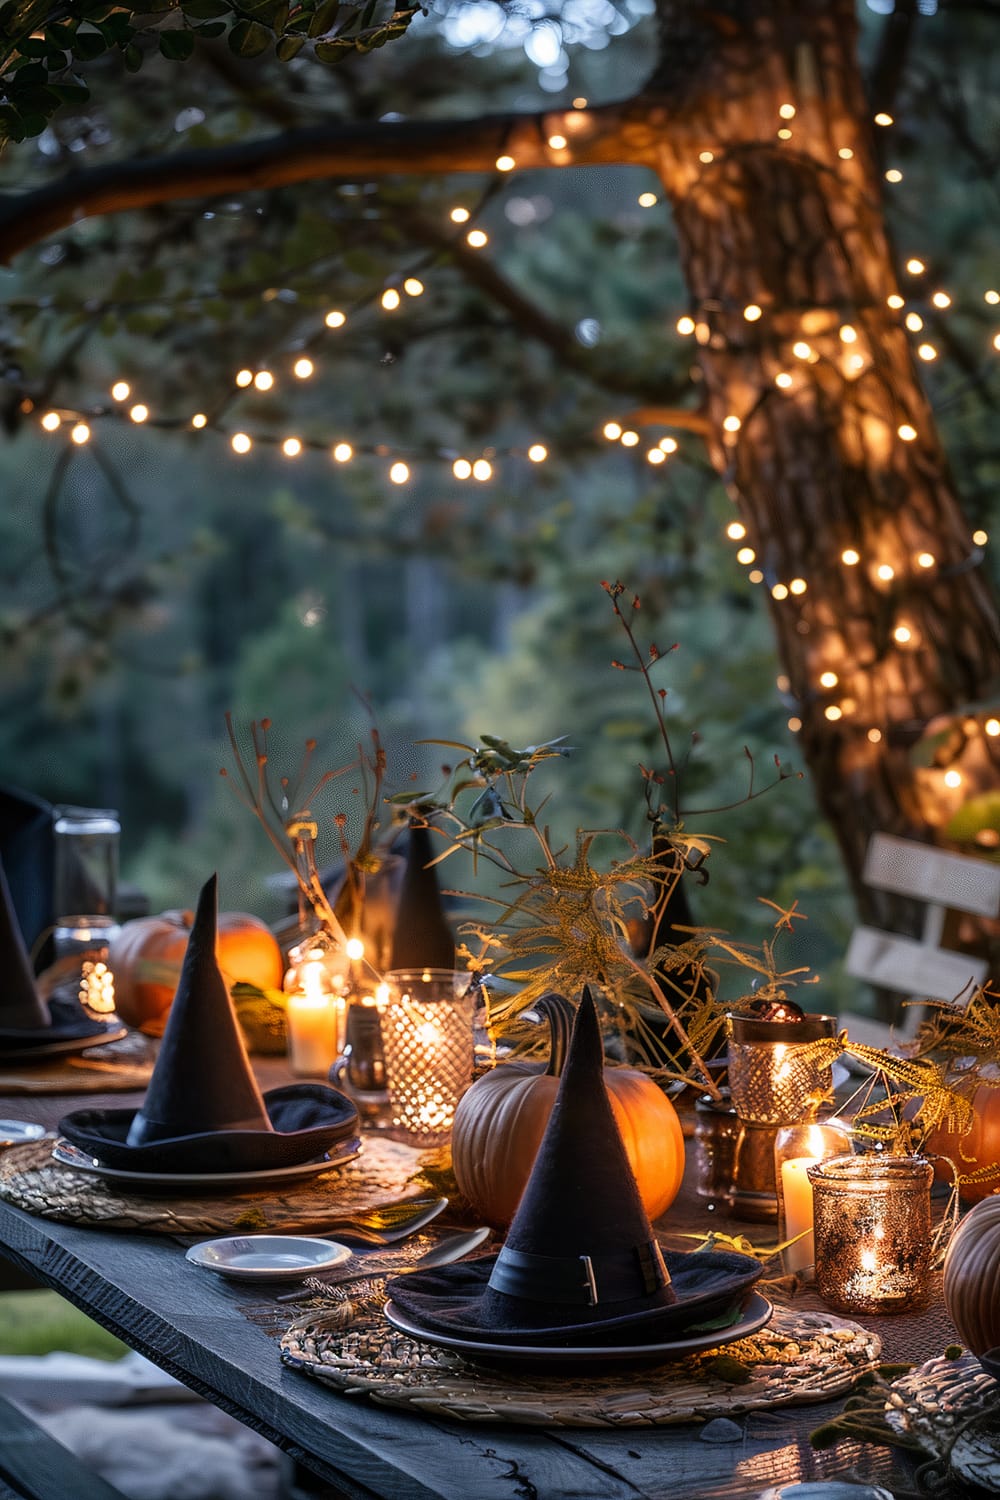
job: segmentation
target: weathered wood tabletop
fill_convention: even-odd
[[[843,1402],[749,1414],[738,1419],[741,1437],[725,1444],[702,1440],[699,1425],[607,1431],[471,1425],[382,1408],[365,1399],[343,1396],[280,1363],[277,1338],[289,1314],[267,1289],[224,1282],[186,1264],[180,1243],[166,1235],[126,1234],[51,1222],[0,1202],[0,1253],[58,1292],[174,1376],[290,1453],[344,1496],[407,1500],[666,1500],[750,1500],[771,1485],[855,1471],[856,1476],[885,1483],[901,1472],[888,1451],[845,1442],[822,1454],[810,1450],[807,1435]],[[927,1358],[943,1349],[939,1320],[931,1327],[906,1317],[873,1320],[890,1358]],[[99,1098],[3,1096],[0,1073],[0,1117],[34,1120],[53,1128],[59,1116],[80,1103],[97,1106]],[[261,1065],[264,1087],[283,1080],[280,1064]],[[117,1094],[107,1104],[130,1104],[134,1096]]]

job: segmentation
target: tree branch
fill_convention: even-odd
[[[145,208],[169,201],[199,199],[318,180],[354,180],[390,176],[494,172],[498,156],[510,155],[520,169],[605,164],[654,164],[655,127],[641,116],[637,99],[586,110],[493,115],[467,120],[432,120],[323,125],[293,130],[263,139],[198,150],[178,151],[162,157],[126,160],[72,173],[39,189],[0,198],[0,260],[6,263],[18,253],[81,218]],[[564,137],[569,144],[561,149],[548,145],[552,137]]]

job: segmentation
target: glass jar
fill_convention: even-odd
[[[918,1310],[928,1305],[931,1297],[932,1240],[930,1194],[934,1171],[931,1162],[921,1157],[872,1154],[860,1156],[840,1156],[806,1168],[813,1191],[816,1284],[821,1297],[831,1308],[848,1313],[888,1313]]]
[[[120,830],[118,815],[115,810],[65,806],[54,809],[54,906],[53,951],[57,990],[71,990],[89,1016],[102,1020],[115,1011],[114,983],[109,961],[110,945],[119,930],[115,918]]]
[[[850,1126],[835,1117],[815,1118],[779,1128],[774,1141],[775,1176],[778,1210],[778,1241],[795,1240],[781,1253],[784,1272],[811,1276],[814,1264],[813,1195],[807,1173],[809,1168],[821,1161],[851,1153]]]
[[[768,1020],[729,1015],[728,1080],[733,1104],[742,1121],[764,1125],[792,1124],[815,1112],[821,1099],[830,1092],[831,1073],[829,1063],[824,1066],[808,1052],[808,1044],[836,1035],[836,1017],[820,1014],[807,1014],[796,1020]]]
[[[473,1080],[473,1024],[477,993],[470,974],[451,969],[388,970],[380,995],[383,1000],[381,1031],[394,1133],[413,1144],[428,1147],[448,1142],[457,1102]]]

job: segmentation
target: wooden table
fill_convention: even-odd
[[[404,1500],[673,1500],[749,1500],[770,1485],[795,1479],[831,1477],[855,1466],[859,1476],[875,1481],[904,1473],[893,1453],[843,1442],[830,1452],[813,1453],[807,1434],[843,1404],[790,1408],[740,1417],[741,1439],[720,1445],[701,1440],[698,1426],[589,1431],[469,1425],[382,1408],[367,1400],[344,1397],[281,1364],[276,1339],[288,1313],[267,1293],[199,1273],[186,1263],[178,1243],[167,1236],[114,1233],[44,1221],[0,1201],[0,1252],[18,1267],[54,1289],[159,1366],[287,1451],[342,1496]],[[0,1095],[0,1117],[34,1120],[51,1127],[71,1107],[137,1104],[140,1095],[29,1098]],[[873,1320],[890,1357],[926,1358],[943,1350],[939,1321],[932,1331],[906,1316]],[[266,1063],[261,1069],[265,1088],[280,1080],[281,1067]],[[767,1243],[770,1230],[757,1227],[757,1237]]]

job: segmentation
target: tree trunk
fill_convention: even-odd
[[[665,54],[651,87],[670,119],[659,169],[675,212],[711,432],[709,449],[746,529],[765,588],[819,803],[834,827],[864,915],[875,920],[893,920],[887,901],[859,884],[865,847],[874,830],[940,842],[940,826],[981,776],[996,777],[997,745],[961,707],[985,698],[1000,678],[1000,631],[995,604],[957,499],[901,319],[887,304],[897,285],[881,207],[881,188],[856,58],[853,0],[671,0],[660,5]],[[968,733],[959,788],[944,785],[944,769],[915,770],[909,751],[931,720],[957,712]]]

